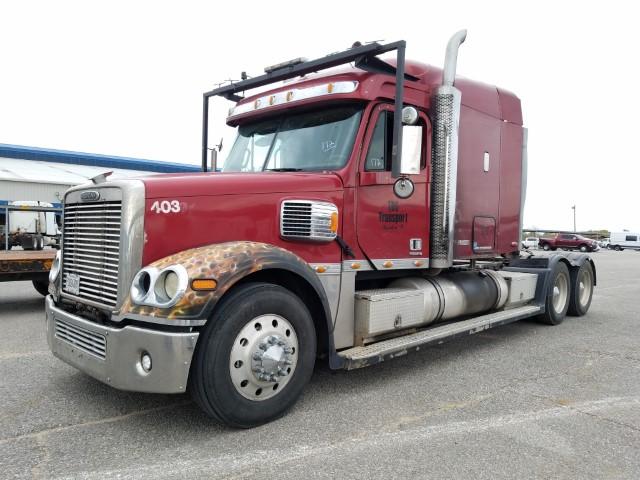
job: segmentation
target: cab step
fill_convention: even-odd
[[[462,336],[474,334],[491,328],[510,323],[541,313],[542,309],[539,305],[528,305],[520,307],[491,313],[466,320],[433,327],[411,334],[375,343],[365,346],[354,347],[337,353],[344,360],[343,368],[349,370],[365,367],[390,359],[404,355],[411,351],[417,351],[424,346],[432,344],[439,344]]]

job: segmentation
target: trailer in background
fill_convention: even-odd
[[[55,260],[59,245],[59,232],[57,220],[62,213],[61,207],[50,204],[41,205],[46,202],[4,202],[0,206],[0,282],[26,280],[31,280],[36,290],[43,295],[48,295],[48,278],[49,272]],[[16,245],[18,249],[12,250]]]
[[[38,201],[10,201],[2,200],[0,204],[0,250],[9,250],[13,247],[20,247],[24,250],[41,250],[46,246],[59,247],[61,232],[61,205]]]

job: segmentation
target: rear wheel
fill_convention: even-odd
[[[546,309],[544,314],[539,317],[539,320],[550,325],[558,325],[564,320],[569,306],[569,302],[571,287],[571,283],[569,271],[565,263],[560,261],[556,263],[552,272],[549,286],[550,290],[547,294],[546,301]]]
[[[569,303],[568,314],[574,316],[583,316],[588,312],[592,299],[594,287],[594,277],[593,268],[590,261],[586,261],[584,264],[577,268],[572,268],[570,272],[571,284],[571,289]]]
[[[38,240],[36,236],[25,236],[27,237],[23,237],[21,241],[21,245],[24,250],[37,250],[38,244]]]
[[[296,402],[312,374],[316,352],[316,336],[312,317],[303,302],[287,289],[276,285],[261,283],[247,283],[231,293],[209,321],[198,342],[190,377],[190,386],[194,400],[211,417],[233,427],[248,428],[268,422],[280,417]]]
[[[618,245],[617,244],[614,248],[615,251],[622,251],[622,248]]]

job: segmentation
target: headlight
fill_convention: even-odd
[[[49,282],[54,284],[58,277],[60,270],[61,256],[61,252],[59,249],[56,253],[55,258],[49,272]]]
[[[188,284],[188,275],[185,268],[181,265],[173,265],[160,270],[154,267],[147,267],[139,271],[134,278],[130,291],[131,299],[136,304],[162,308],[169,308],[176,304],[182,297],[186,291]]]
[[[180,279],[178,274],[173,270],[165,270],[159,275],[154,287],[156,298],[161,301],[166,302],[174,298],[178,294],[180,287]]]

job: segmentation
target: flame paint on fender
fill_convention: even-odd
[[[282,248],[263,243],[241,241],[216,244],[182,251],[155,261],[149,265],[161,269],[178,263],[186,268],[189,278],[189,286],[183,297],[175,306],[165,309],[134,304],[129,297],[125,302],[120,314],[123,318],[130,314],[159,318],[187,320],[206,320],[219,299],[239,280],[252,273],[269,268],[285,268],[308,278],[315,278],[318,284],[313,286],[318,289],[319,282],[313,269],[301,258]],[[217,281],[217,288],[213,291],[193,291],[190,286],[191,279],[212,278]]]

